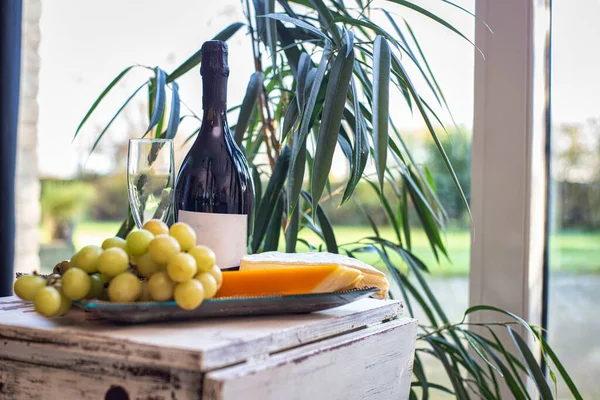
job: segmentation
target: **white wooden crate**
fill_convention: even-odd
[[[176,323],[129,326],[108,324],[80,311],[72,311],[65,317],[49,319],[38,316],[31,306],[14,297],[0,298],[0,399],[107,399],[111,400],[134,399],[311,399],[404,399],[408,396],[416,334],[416,320],[401,318],[402,304],[398,302],[367,299],[334,309],[313,314],[223,319]]]

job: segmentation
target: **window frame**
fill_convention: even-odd
[[[469,302],[471,306],[481,304],[492,305],[515,313],[533,324],[544,325],[547,320],[547,272],[549,160],[550,104],[550,50],[551,0],[534,0],[510,2],[491,0],[476,0],[475,14],[492,28],[493,34],[484,24],[476,23],[475,43],[485,56],[477,55],[475,61],[474,116],[471,170],[471,186],[472,234],[469,286]],[[474,314],[470,322],[498,321],[498,314]],[[510,341],[507,333],[502,339]]]

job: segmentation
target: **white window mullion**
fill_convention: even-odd
[[[493,34],[482,24],[477,23],[475,38],[476,44],[485,56],[485,60],[478,54],[475,61],[474,131],[473,135],[471,203],[473,217],[470,284],[470,305],[484,304],[497,306],[516,313],[532,323],[539,323],[541,318],[543,255],[545,240],[546,196],[547,176],[545,164],[546,116],[548,85],[546,62],[546,40],[549,29],[549,6],[545,1],[531,0],[476,0],[476,14],[492,28]],[[506,320],[501,315],[475,315],[471,321],[476,322]]]

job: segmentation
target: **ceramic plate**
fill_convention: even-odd
[[[134,323],[155,322],[179,320],[191,320],[212,317],[246,316],[309,313],[341,306],[371,295],[380,290],[376,288],[366,288],[364,289],[330,293],[259,297],[231,297],[206,300],[195,310],[187,311],[178,307],[174,301],[166,302],[126,303],[112,303],[98,300],[84,301],[73,301],[74,305],[108,320],[124,323]]]

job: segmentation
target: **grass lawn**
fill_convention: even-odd
[[[600,273],[600,232],[591,233],[585,232],[564,232],[551,236],[551,271],[558,273]],[[430,269],[432,275],[441,276],[464,276],[468,274],[469,266],[470,236],[467,230],[451,230],[446,233],[445,240],[451,262],[442,257],[438,263],[432,253],[425,235],[423,231],[414,229],[412,240],[412,250]],[[82,222],[75,227],[75,246],[79,248],[87,244],[99,244],[107,237],[114,235],[121,222]],[[371,229],[366,226],[337,226],[336,231],[336,237],[339,245],[350,243],[364,237],[373,236]],[[380,268],[386,268],[382,263],[378,263],[378,254],[362,253],[359,258]],[[320,242],[317,236],[308,230],[300,231],[300,237],[304,238],[312,244],[318,246]],[[385,238],[393,240],[394,236],[392,229],[383,227],[380,231],[381,235]],[[41,228],[40,239],[43,243],[49,240],[48,232]],[[306,246],[299,244],[298,251],[303,251],[307,250]],[[391,257],[394,263],[400,263],[399,257]],[[279,249],[283,249],[283,239]]]

